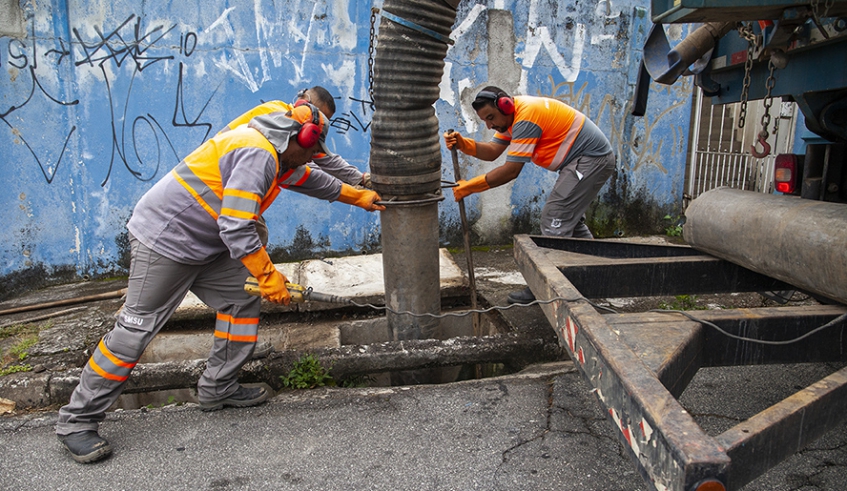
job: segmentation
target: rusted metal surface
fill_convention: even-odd
[[[621,443],[629,450],[647,484],[660,491],[691,491],[704,479],[715,479],[731,490],[739,488],[842,420],[847,406],[847,376],[837,374],[763,412],[717,438],[706,434],[676,399],[701,366],[801,361],[807,348],[814,360],[844,359],[840,328],[824,331],[793,347],[794,355],[783,346],[764,346],[732,339],[703,324],[674,313],[658,312],[602,315],[583,298],[584,294],[567,275],[575,264],[590,264],[606,273],[593,275],[594,282],[610,283],[602,289],[591,283],[591,277],[584,277],[582,287],[621,296],[633,286],[614,274],[620,263],[630,265],[638,263],[719,264],[673,247],[657,247],[651,252],[639,246],[631,248],[593,241],[603,256],[591,256],[591,241],[515,236],[515,260],[537,299],[563,298],[568,300],[542,305],[542,309],[583,376],[591,384],[610,421],[616,426]],[[843,306],[817,306],[805,308],[740,309],[727,312],[696,311],[699,318],[737,335],[787,340],[847,312]],[[646,267],[643,289],[670,295],[690,293],[695,281],[673,283],[674,288],[654,287],[668,278],[650,274],[658,269]],[[709,280],[708,269],[702,269],[698,280],[717,287],[749,284],[729,277]],[[767,448],[782,444],[785,438],[793,442],[776,451]],[[722,268],[712,267],[712,274],[724,275]]]
[[[693,485],[707,477],[716,477],[724,482],[730,459],[712,438],[708,437],[687,412],[632,350],[624,344],[596,310],[585,301],[549,303],[542,308],[559,335],[560,343],[567,349],[579,370],[592,386],[608,417],[617,428],[620,440],[636,460],[645,480],[659,490],[689,490]],[[581,295],[529,236],[515,236],[515,258],[531,289],[539,299],[556,297],[577,298]]]

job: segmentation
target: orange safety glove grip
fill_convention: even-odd
[[[354,205],[369,211],[381,211],[385,210],[385,206],[374,203],[381,200],[380,196],[374,191],[366,189],[358,189],[347,184],[343,183],[341,187],[341,191],[338,200],[343,203]]]
[[[474,177],[468,181],[462,180],[457,181],[457,186],[452,189],[455,201],[459,201],[471,194],[481,192],[490,189],[490,187],[485,178],[485,174]]]
[[[457,132],[449,133],[445,132],[443,136],[448,149],[452,150],[454,146],[459,150],[468,155],[472,156],[476,156],[477,152],[477,142],[473,139],[461,137],[463,136]]]
[[[253,253],[249,254],[241,259],[241,261],[252,275],[257,279],[262,298],[275,303],[287,305],[291,302],[291,296],[286,286],[287,278],[278,271],[273,264],[265,248],[263,247]]]

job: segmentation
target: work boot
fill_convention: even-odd
[[[536,299],[529,287],[527,287],[520,291],[510,293],[507,298],[507,302],[510,304],[527,304],[532,302],[536,300]]]
[[[233,394],[226,398],[218,401],[204,402],[200,401],[200,409],[205,412],[209,412],[218,410],[224,407],[249,407],[258,405],[266,401],[269,395],[267,391],[262,387],[253,387],[249,388],[240,386]]]
[[[85,431],[72,433],[68,435],[58,435],[59,440],[63,443],[75,461],[82,463],[91,463],[107,458],[111,453],[111,448],[109,442],[100,437],[97,431],[93,430]]]

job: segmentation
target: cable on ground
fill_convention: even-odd
[[[483,309],[467,310],[460,312],[450,312],[441,314],[423,313],[415,313],[408,311],[397,311],[386,306],[378,306],[370,303],[362,304],[353,301],[349,302],[358,307],[366,307],[378,310],[384,310],[397,315],[406,315],[414,317],[430,317],[438,319],[449,317],[464,317],[476,313],[482,314],[494,311],[502,311],[517,307],[529,307],[535,305],[549,304],[556,301],[574,302],[579,301],[584,301],[598,309],[617,314],[616,310],[593,302],[581,296],[575,298],[555,297],[548,300],[536,300],[527,304],[516,303],[505,306],[495,306]],[[742,341],[765,345],[788,345],[796,343],[825,329],[836,326],[847,320],[847,313],[843,314],[828,322],[798,337],[786,340],[776,341],[765,340],[736,335],[725,330],[711,322],[700,319],[684,311],[676,310],[652,309],[647,312],[679,314],[693,321],[710,327],[730,338]]]

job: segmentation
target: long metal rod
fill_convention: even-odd
[[[458,201],[460,215],[463,232],[463,237],[468,269],[468,273],[471,297],[471,310],[477,310],[477,294],[475,280],[474,267],[470,239],[469,227],[465,208],[464,199]],[[457,183],[462,178],[458,158],[457,150],[455,145],[451,150],[454,178]],[[472,320],[474,335],[479,337],[480,333],[479,320],[478,315],[474,315]],[[449,129],[448,132],[453,133],[454,129]]]
[[[23,312],[46,309],[55,307],[108,299],[119,298],[126,294],[127,289],[123,288],[115,291],[104,293],[66,299],[53,301],[7,309],[0,311],[0,315],[6,315]]]

